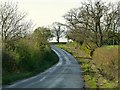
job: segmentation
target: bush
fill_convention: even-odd
[[[44,36],[41,31],[39,32],[35,32],[31,35],[27,36],[29,37],[22,38],[15,42],[13,43],[12,41],[9,45],[10,48],[5,48],[3,51],[3,66],[2,68],[4,72],[3,81],[4,84],[9,83],[15,80],[20,79],[27,76],[27,77],[33,74],[28,75],[27,73],[31,73],[30,72],[34,74],[35,73],[39,73],[43,71],[49,67],[54,64],[58,61],[58,58],[55,53],[51,50],[50,45],[49,45],[47,40],[45,36],[44,38],[45,34]],[[13,74],[17,74],[15,75],[16,77],[12,80],[10,76],[11,75]],[[20,76],[16,76],[19,72],[21,74],[21,78]]]
[[[13,72],[15,72],[17,68],[16,65],[17,67],[15,60],[11,54],[12,53],[14,52],[10,51],[12,52],[4,51],[2,53],[2,71],[3,75],[6,73],[15,71]]]

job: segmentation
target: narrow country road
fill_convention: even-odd
[[[44,72],[36,76],[23,80],[20,81],[15,83],[15,84],[7,86],[7,88],[83,88],[84,85],[81,73],[81,70],[79,65],[73,57],[74,56],[72,56],[68,53],[62,49],[58,48],[54,47],[56,46],[51,46],[53,51],[57,54],[59,58],[59,62],[55,65]]]

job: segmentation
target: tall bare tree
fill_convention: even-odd
[[[107,4],[101,1],[97,1],[93,3],[92,1],[88,1],[90,2],[86,2],[82,3],[82,6],[76,9],[74,9],[70,10],[67,14],[65,14],[64,18],[65,18],[67,22],[66,26],[73,32],[74,30],[76,33],[73,33],[71,34],[75,34],[78,36],[74,37],[75,38],[79,37],[80,38],[78,39],[83,38],[84,41],[89,42],[87,41],[93,42],[99,47],[100,47],[104,44],[105,34],[113,30],[116,34],[117,27],[118,26],[116,26],[119,19],[118,16],[118,11],[115,5],[114,5],[110,3]],[[71,35],[71,36],[75,36],[76,35]],[[76,34],[77,33],[80,33],[78,34]]]
[[[119,7],[117,7],[118,11],[118,16],[120,17],[120,1],[119,1],[117,6]],[[120,19],[118,21],[118,25],[120,28]],[[120,29],[119,27],[119,31],[120,33]]]
[[[51,29],[53,37],[55,37],[58,43],[59,43],[59,39],[65,35],[64,32],[65,34],[65,29],[63,25],[62,24],[58,22],[54,22],[52,26],[52,29]]]
[[[18,8],[17,4],[10,2],[3,2],[5,3],[1,3],[0,6],[0,35],[1,33],[3,43],[6,43],[15,41],[21,38],[22,37],[26,36],[28,32],[28,31],[31,27],[32,26],[32,22],[28,21],[30,22],[25,22],[24,20],[26,16],[26,13],[23,13],[18,10]]]

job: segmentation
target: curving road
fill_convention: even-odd
[[[44,72],[36,76],[23,80],[20,81],[15,83],[15,84],[7,86],[7,88],[82,88],[84,87],[83,78],[82,80],[81,70],[79,65],[76,61],[75,58],[65,51],[62,49],[54,47],[56,46],[51,46],[53,51],[57,54],[59,58],[59,62],[55,65]]]

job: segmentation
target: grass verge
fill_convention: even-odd
[[[117,77],[118,73],[118,46],[104,46],[100,48],[98,48],[94,51],[93,56],[91,61],[91,57],[83,51],[84,50],[83,48],[85,47],[76,44],[77,43],[69,43],[65,45],[59,44],[57,46],[63,49],[64,49],[73,55],[77,60],[80,65],[81,69],[82,67],[85,83],[87,88],[117,88],[118,82],[118,75]],[[82,47],[82,49],[80,48]]]

